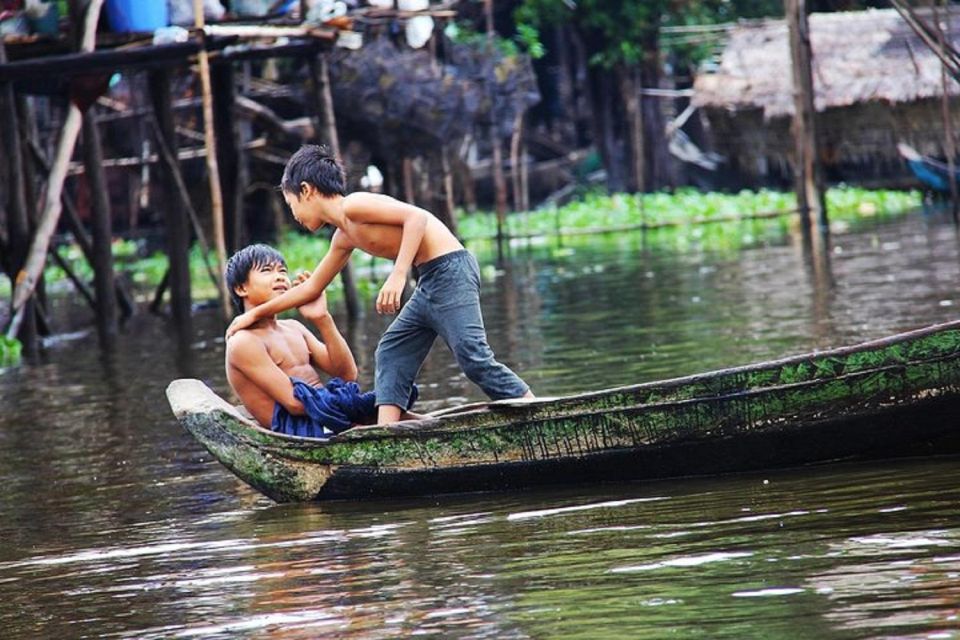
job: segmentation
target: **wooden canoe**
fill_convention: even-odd
[[[610,389],[561,398],[480,403],[433,414],[428,420],[355,428],[325,441],[282,435],[263,429],[196,379],[173,380],[166,391],[176,418],[211,454],[243,480],[278,502],[394,496],[511,489],[534,485],[669,477],[743,471],[835,460],[953,452],[960,450],[957,421],[960,416],[960,320],[852,346],[674,379]]]

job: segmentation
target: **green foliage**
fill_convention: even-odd
[[[0,334],[0,368],[4,368],[13,366],[19,363],[21,358],[22,346],[18,340],[9,338]]]
[[[762,213],[788,212],[797,207],[794,194],[768,190],[744,191],[735,194],[705,193],[690,189],[680,189],[673,193],[623,194],[588,193],[581,199],[560,208],[554,207],[507,216],[506,232],[513,237],[546,236],[584,233],[599,229],[649,227],[651,240],[683,250],[706,246],[716,249],[733,249],[781,240],[789,232],[792,218],[786,215],[776,217],[750,218]],[[840,229],[856,221],[874,216],[894,214],[921,206],[920,192],[880,191],[843,187],[827,191],[827,203],[831,224]],[[467,239],[493,238],[496,232],[496,216],[486,213],[461,216],[459,231]]]
[[[451,22],[444,30],[445,35],[453,42],[479,48],[487,46],[488,38],[486,34],[478,31],[466,22]],[[517,42],[495,35],[493,39],[494,45],[504,57],[513,58],[520,54]],[[536,33],[534,29],[530,46],[539,45],[539,41],[536,37]],[[527,37],[531,37],[530,29],[527,29]],[[532,49],[530,52],[533,56]]]
[[[549,24],[573,24],[579,29],[594,36],[590,39],[597,43],[591,50],[591,63],[606,67],[612,67],[619,64],[635,65],[646,55],[658,55],[660,27],[718,24],[748,18],[783,15],[783,4],[778,0],[688,0],[684,2],[670,2],[666,0],[579,0],[575,3],[565,0],[524,0],[513,15],[519,28],[530,29],[522,41],[527,44],[540,41],[535,31]],[[719,32],[713,35],[691,34],[666,39],[663,43],[664,50],[675,54],[680,61],[698,62],[712,53],[718,41]]]

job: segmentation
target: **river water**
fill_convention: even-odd
[[[826,465],[756,474],[373,502],[277,505],[244,486],[208,455],[172,418],[162,391],[171,378],[197,376],[224,393],[222,325],[213,312],[198,311],[190,340],[180,340],[163,319],[141,313],[125,329],[115,354],[101,355],[91,334],[69,334],[49,346],[41,360],[0,374],[0,638],[384,638],[402,636],[497,638],[960,638],[960,457]],[[516,244],[499,263],[478,245],[484,276],[484,311],[493,348],[543,396],[569,393],[692,373],[859,341],[954,318],[960,301],[960,243],[951,221],[919,212],[834,234],[827,259],[810,262],[799,244],[770,224],[768,241],[748,249],[705,235],[629,234]],[[481,398],[439,344],[422,370],[422,411]],[[371,313],[345,331],[357,354],[365,385],[372,379],[373,349],[386,321]],[[65,298],[59,314],[85,325],[89,313]]]

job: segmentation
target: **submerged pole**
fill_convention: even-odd
[[[797,201],[806,232],[811,231],[816,227],[825,232],[829,227],[823,187],[823,178],[818,149],[818,139],[811,59],[812,55],[806,7],[806,0],[784,0],[792,65],[794,112],[792,128],[795,142],[794,178]]]

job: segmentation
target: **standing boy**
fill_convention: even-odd
[[[287,163],[280,186],[296,221],[312,232],[329,223],[336,227],[329,250],[308,279],[293,289],[236,317],[227,330],[227,337],[265,317],[271,317],[284,310],[300,306],[321,295],[333,278],[346,264],[354,248],[396,262],[393,270],[380,291],[375,304],[379,313],[399,313],[377,346],[375,387],[380,425],[398,420],[410,396],[414,380],[437,335],[447,343],[464,373],[492,399],[534,397],[527,385],[510,369],[496,361],[486,339],[479,303],[479,265],[444,224],[427,211],[384,195],[362,192],[346,195],[344,173],[340,164],[321,147],[306,144]],[[416,290],[401,312],[401,297],[411,265],[417,267],[419,278]]]

